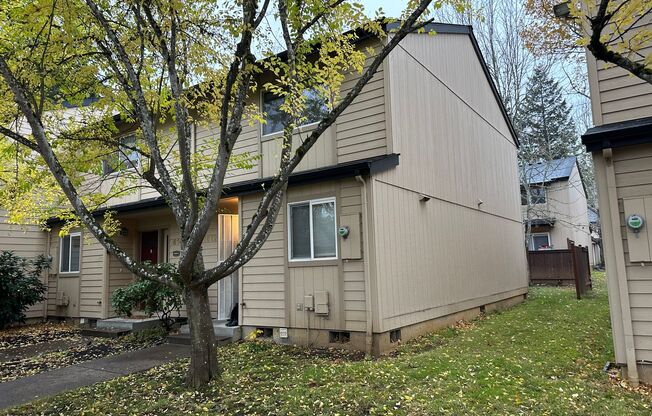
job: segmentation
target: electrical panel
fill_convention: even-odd
[[[314,293],[314,302],[315,308],[314,310],[316,315],[329,315],[328,292],[324,291],[319,291]]]
[[[310,311],[314,310],[314,299],[312,295],[305,295],[304,298],[304,307],[306,311]]]

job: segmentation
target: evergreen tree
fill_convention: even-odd
[[[571,116],[571,109],[564,99],[561,87],[551,76],[546,68],[542,66],[537,66],[529,79],[522,110],[515,123],[518,130],[521,143],[519,154],[521,163],[530,163],[551,160],[577,154],[579,150],[579,143],[576,128]]]

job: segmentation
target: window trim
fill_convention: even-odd
[[[76,232],[71,232],[64,236],[60,237],[59,242],[59,274],[69,275],[78,274],[81,272],[82,252],[82,243],[81,230]],[[80,241],[79,250],[79,259],[78,270],[74,271],[70,270],[71,266],[72,254],[72,237],[79,237]],[[62,271],[62,263],[63,245],[63,241],[65,237],[70,237],[69,242],[69,246],[68,261],[69,271]]]
[[[283,133],[283,129],[275,132],[264,134],[264,127],[266,122],[260,122],[260,129],[261,139],[268,140]],[[312,128],[318,125],[322,121],[311,122],[296,126],[294,130],[293,129],[293,134],[300,133],[302,132],[302,129]],[[264,107],[264,95],[269,92],[261,88],[260,95],[260,109],[262,110]]]
[[[530,235],[528,243],[528,250],[531,251],[540,251],[532,246],[534,246],[534,237],[537,236],[546,236],[548,240],[548,247],[552,247],[551,241],[551,237],[549,232],[537,232],[535,233],[530,233]]]
[[[339,255],[338,242],[338,222],[336,197],[326,197],[306,200],[296,201],[287,204],[287,234],[288,248],[288,261],[291,263],[306,262],[316,262],[337,260]],[[314,205],[333,202],[334,215],[335,255],[334,257],[315,257],[314,254],[313,218],[312,213],[312,206]],[[293,206],[309,204],[309,221],[310,243],[310,258],[292,258],[292,225],[291,210]]]

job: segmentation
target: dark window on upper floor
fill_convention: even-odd
[[[280,109],[284,102],[284,98],[268,92],[263,94],[263,110],[265,117],[265,122],[262,128],[263,135],[270,135],[282,131],[285,123],[287,122],[289,115]],[[319,122],[328,112],[326,102],[322,96],[314,89],[304,89],[303,94],[305,101],[305,108],[301,117],[300,126],[305,126]]]

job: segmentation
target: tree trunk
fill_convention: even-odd
[[[216,343],[209,305],[208,292],[207,288],[203,285],[195,288],[187,288],[184,293],[190,330],[191,346],[190,363],[187,376],[187,384],[195,388],[201,387],[219,375],[219,369],[217,360]]]

